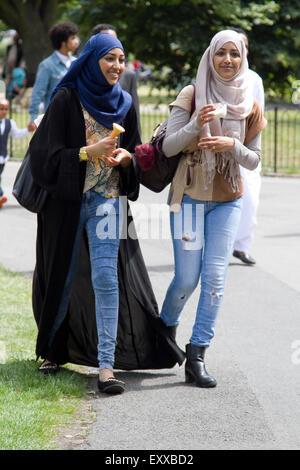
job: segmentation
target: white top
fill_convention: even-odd
[[[72,62],[72,56],[68,54],[67,56],[63,54],[62,54],[56,50],[57,51],[55,51],[58,56],[63,63],[64,63],[67,68],[69,68]]]
[[[19,129],[16,123],[13,119],[10,119],[11,124],[11,128],[10,133],[13,138],[17,138],[17,139],[25,137],[30,134],[30,133],[27,128]],[[5,155],[0,155],[0,164],[4,164],[9,159],[9,155]],[[0,132],[1,136],[4,132],[5,128],[5,119],[3,119],[0,125]]]
[[[37,127],[41,124],[40,123],[44,116],[44,114],[40,114],[35,120],[34,118],[34,122]]]
[[[250,69],[248,71],[249,80],[252,91],[253,97],[257,100],[261,107],[263,114],[264,112],[265,102],[263,82],[260,76],[254,71]]]

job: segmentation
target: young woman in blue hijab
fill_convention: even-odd
[[[94,36],[89,40],[78,59],[73,62],[68,72],[53,91],[51,103],[30,144],[30,160],[33,179],[50,194],[42,210],[38,215],[37,258],[33,282],[33,308],[38,327],[36,354],[44,360],[39,369],[45,373],[57,372],[59,364],[70,362],[99,367],[98,389],[109,394],[124,392],[124,383],[115,377],[113,368],[129,369],[174,367],[175,363],[183,361],[182,353],[160,322],[156,303],[137,240],[121,235],[124,226],[132,221],[119,196],[126,196],[132,200],[137,199],[139,188],[135,174],[133,154],[135,146],[140,143],[136,115],[130,95],[121,88],[118,82],[126,64],[122,43],[112,35],[102,33]],[[118,139],[109,137],[114,123],[122,125],[126,130]]]

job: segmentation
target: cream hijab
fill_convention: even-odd
[[[250,113],[253,107],[253,97],[247,83],[248,64],[245,44],[240,34],[234,31],[229,30],[225,30],[216,34],[212,39],[210,45],[206,50],[201,59],[198,69],[196,79],[196,111],[198,112],[204,106],[212,102],[220,102],[227,103],[227,116],[222,120],[216,119],[211,122],[204,125],[201,133],[201,137],[222,135],[235,138],[239,140],[243,143],[245,138],[245,128],[246,118]],[[233,191],[235,192],[239,190],[238,182],[240,174],[238,164],[229,152],[218,153],[214,153],[208,150],[200,150],[196,152],[202,167],[205,185],[207,186],[212,182],[216,171],[223,174],[225,178],[230,184]],[[226,42],[231,42],[235,44],[241,56],[241,62],[239,70],[235,76],[230,79],[223,79],[216,71],[213,64],[213,59],[215,52],[223,46]]]

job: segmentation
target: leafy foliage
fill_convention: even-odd
[[[263,77],[267,89],[273,94],[283,97],[288,95],[291,81],[299,77],[300,63],[300,0],[200,0],[50,0],[46,2],[31,0],[0,0],[0,19],[9,26],[19,30],[24,42],[26,59],[32,70],[47,53],[47,31],[54,21],[72,21],[78,24],[83,42],[89,37],[93,26],[99,23],[113,24],[117,29],[119,37],[126,47],[126,51],[152,67],[158,84],[172,88],[177,88],[189,82],[195,77],[200,57],[208,45],[212,36],[221,29],[233,27],[240,27],[247,31],[250,44],[249,64]],[[30,27],[34,22],[35,28]]]
[[[250,48],[249,61],[251,65],[263,77],[265,86],[268,90],[270,96],[278,96],[289,100],[292,90],[290,85],[296,78],[300,78],[299,72],[300,68],[300,0],[275,0],[278,7],[274,15],[272,25],[258,24],[254,23],[252,29],[248,32]],[[249,1],[243,1],[245,5],[249,4]]]
[[[80,25],[83,37],[88,38],[94,25],[98,23],[111,23],[117,27],[119,37],[125,43],[127,53],[131,52],[142,61],[152,65],[159,85],[174,88],[189,83],[196,73],[200,57],[208,45],[212,36],[221,29],[233,27],[240,27],[247,31],[250,42],[250,63],[265,80],[266,87],[283,96],[290,75],[297,74],[299,58],[295,50],[300,41],[299,29],[300,0],[260,0],[256,1],[242,0],[184,0],[118,0],[106,1],[82,0],[78,9],[77,1],[72,0],[73,7],[68,11],[71,18]],[[62,4],[63,8],[71,6],[69,1],[66,5]]]

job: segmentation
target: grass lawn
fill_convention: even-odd
[[[262,163],[265,170],[270,171],[274,171],[274,157],[275,143],[276,141],[277,155],[277,169],[281,172],[289,174],[300,173],[300,112],[293,110],[282,110],[278,111],[277,118],[278,125],[277,129],[277,133],[275,133],[275,113],[273,109],[269,111],[266,111],[265,116],[268,121],[268,124],[262,134]]]
[[[87,379],[70,368],[63,368],[60,373],[53,377],[45,377],[37,371],[38,364],[35,360],[35,341],[37,331],[31,308],[31,280],[10,272],[0,266],[0,285],[2,286],[0,300],[0,436],[0,449],[5,450],[51,449],[59,447],[57,440],[61,427],[66,428],[71,425],[86,394]]]
[[[145,112],[141,111],[140,117],[141,117],[142,138],[143,142],[148,142],[153,134],[153,132],[155,128],[158,124],[162,123],[167,119],[168,115],[168,113],[164,110],[160,111],[158,108],[157,112]]]
[[[138,92],[140,105],[153,104],[164,104],[169,105],[176,97],[179,91],[171,91],[165,88],[152,88],[148,85],[144,84],[140,84],[138,88]]]

